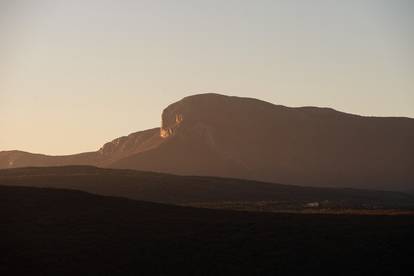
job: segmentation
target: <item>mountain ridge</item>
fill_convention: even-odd
[[[138,132],[112,140],[101,147],[98,151],[64,156],[39,155],[21,152],[0,152],[0,168],[23,167],[27,166],[88,165],[103,167],[135,169],[186,175],[200,175],[239,178],[270,182],[309,186],[346,187],[397,190],[410,190],[414,184],[414,174],[411,169],[414,162],[414,119],[402,117],[369,117],[346,113],[329,108],[305,107],[296,108],[277,105],[253,98],[246,98],[209,93],[189,96],[168,106],[162,113],[162,122],[160,127]]]

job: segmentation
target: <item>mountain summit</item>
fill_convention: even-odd
[[[65,156],[54,156],[38,155],[16,151],[0,152],[0,168],[30,166],[85,165],[143,170],[178,174],[229,177],[308,186],[349,187],[394,190],[408,190],[414,187],[414,119],[404,118],[366,117],[339,112],[332,109],[311,107],[292,108],[276,105],[255,99],[227,96],[216,94],[202,94],[187,97],[169,106],[162,112],[162,127],[131,134],[108,143],[96,152]]]

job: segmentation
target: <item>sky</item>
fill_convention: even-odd
[[[188,95],[210,92],[256,98],[287,106],[322,106],[357,114],[373,116],[401,116],[414,118],[414,1],[408,0],[316,0],[312,1],[242,0],[175,1],[77,0],[0,0],[0,150],[19,150],[56,155],[96,150],[106,142],[129,133],[159,126],[163,109],[168,105]]]

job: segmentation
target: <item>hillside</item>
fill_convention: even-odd
[[[245,204],[257,202],[271,202],[274,209],[301,209],[309,203],[317,202],[323,207],[334,209],[350,208],[355,209],[407,209],[414,210],[414,195],[397,192],[391,192],[351,189],[317,188],[285,185],[244,180],[209,177],[189,176],[183,176],[127,170],[120,170],[81,166],[71,166],[67,167],[29,168],[23,168],[0,170],[0,185],[17,186],[48,187],[80,190],[102,195],[126,197],[132,199],[164,203],[197,205],[201,203],[212,203],[241,202]]]
[[[33,166],[40,167],[57,166],[80,165],[92,165],[104,167],[118,160],[150,149],[159,145],[162,141],[159,128],[133,133],[127,136],[121,137],[105,144],[97,152],[89,152],[77,154],[60,156],[50,156],[42,154],[36,154],[19,151],[0,151],[0,168],[7,168],[28,167]]]
[[[291,215],[236,212],[188,208],[135,201],[119,198],[97,196],[77,191],[0,186],[0,215],[1,219],[0,236],[2,255],[0,259],[0,275],[140,275],[271,275],[324,274],[347,275],[409,275],[413,272],[412,261],[414,244],[410,238],[414,229],[413,217],[401,216]]]
[[[272,104],[254,99],[224,96],[216,94],[202,94],[185,98],[169,106],[162,112],[162,127],[136,133],[120,138],[106,144],[99,151],[69,156],[53,156],[35,155],[16,151],[0,152],[0,168],[35,166],[88,165],[95,166],[160,172],[176,174],[227,177],[305,186],[344,187],[389,190],[412,190],[414,183],[414,119],[405,118],[365,117],[339,112],[332,109],[311,107],[293,108]]]

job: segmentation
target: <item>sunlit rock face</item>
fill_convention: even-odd
[[[160,135],[162,138],[166,138],[171,136],[174,135],[175,131],[180,125],[183,121],[183,115],[181,114],[175,114],[175,120],[169,120],[174,116],[170,114],[167,115],[165,111],[164,110],[162,117],[162,126],[160,129]]]

